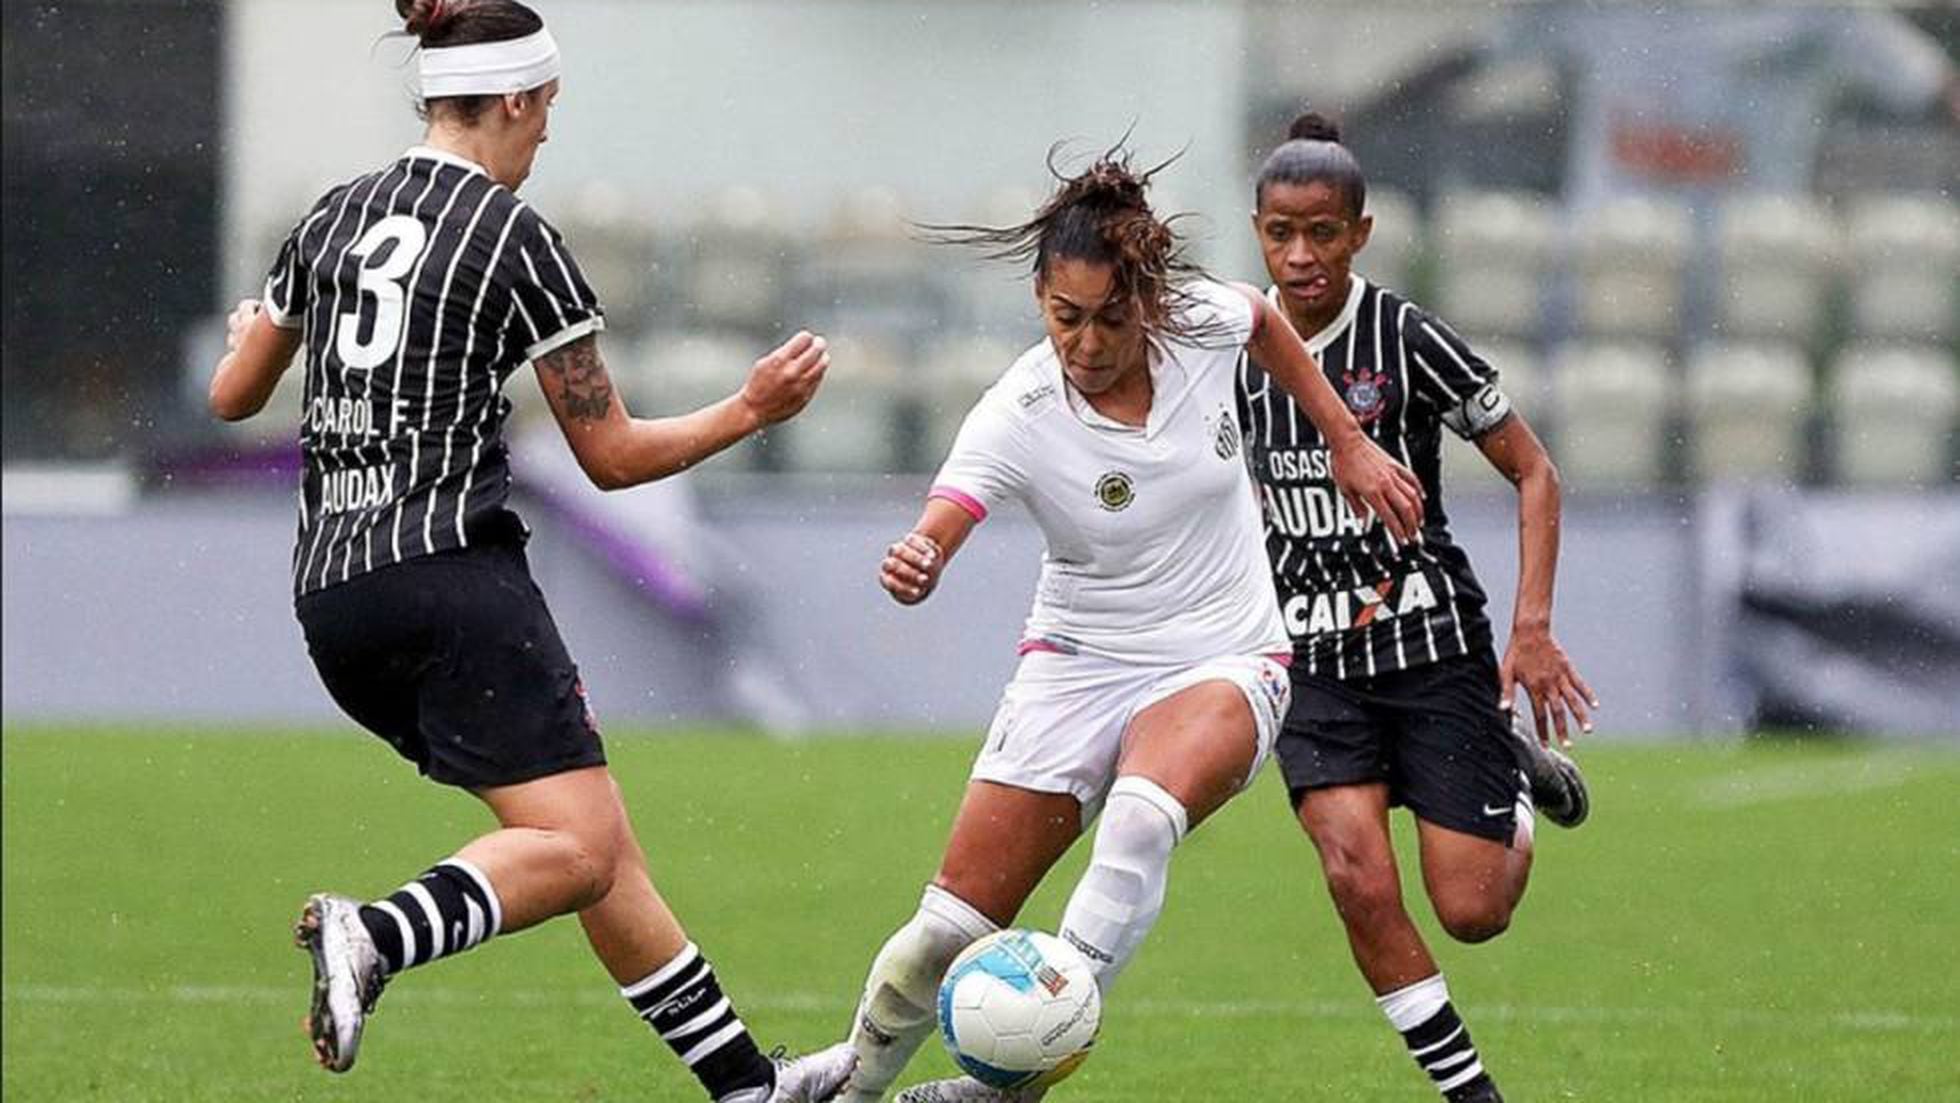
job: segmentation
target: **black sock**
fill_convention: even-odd
[[[747,1089],[774,1088],[775,1066],[760,1051],[728,999],[723,994],[710,964],[691,941],[674,959],[640,981],[620,989],[636,1013],[686,1062],[712,1098],[720,1100]]]
[[[1393,1027],[1401,1034],[1412,1057],[1450,1103],[1496,1098],[1494,1084],[1482,1065],[1468,1031],[1451,1004],[1446,982],[1440,973],[1381,996],[1376,1000]]]
[[[1445,1003],[1438,1011],[1418,1025],[1402,1033],[1412,1057],[1427,1073],[1448,1100],[1455,1101],[1489,1089],[1491,1082],[1482,1065],[1468,1031],[1451,1004]]]
[[[500,904],[486,876],[470,863],[452,858],[440,863],[383,900],[361,906],[360,916],[391,974],[469,949],[497,934],[502,920]]]

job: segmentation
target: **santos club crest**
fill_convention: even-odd
[[[1095,486],[1095,494],[1098,502],[1103,509],[1112,512],[1120,511],[1128,507],[1134,499],[1134,491],[1132,479],[1128,474],[1120,471],[1111,471],[1100,477]]]
[[[1345,400],[1357,420],[1364,425],[1374,422],[1385,412],[1388,401],[1389,376],[1385,373],[1370,371],[1364,368],[1357,373],[1342,372],[1342,381]]]

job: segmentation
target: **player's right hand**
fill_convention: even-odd
[[[827,340],[800,330],[796,335],[757,361],[741,391],[741,399],[765,426],[792,418],[810,402],[829,365]]]
[[[262,306],[258,300],[248,298],[240,301],[227,318],[226,348],[228,352],[235,352],[240,346],[253,323],[262,311]]]
[[[914,531],[888,547],[880,566],[880,583],[895,600],[906,605],[916,604],[930,595],[944,566],[945,558],[936,542],[924,534]]]
[[[1405,466],[1395,461],[1374,440],[1358,435],[1348,447],[1335,449],[1332,477],[1337,488],[1357,515],[1366,516],[1371,513],[1380,519],[1392,537],[1400,544],[1412,543],[1419,535],[1423,520],[1423,488],[1416,476]]]

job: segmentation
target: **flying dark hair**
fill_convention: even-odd
[[[421,49],[431,49],[515,40],[535,33],[545,26],[540,15],[518,0],[394,0],[395,9],[404,22],[403,33],[416,39]],[[465,126],[473,125],[482,112],[502,97],[486,94],[430,98],[417,103],[417,114],[425,120],[440,112],[454,117]]]
[[[1255,186],[1255,206],[1262,203],[1268,186],[1274,184],[1302,185],[1317,182],[1330,183],[1345,196],[1349,213],[1358,218],[1365,211],[1366,185],[1359,161],[1341,142],[1341,133],[1337,124],[1316,112],[1309,111],[1298,117],[1289,129],[1288,139],[1270,154],[1259,171]]]
[[[1062,145],[1051,146],[1046,164],[1059,186],[1028,221],[1015,226],[919,225],[928,242],[978,247],[991,259],[1028,264],[1036,280],[1043,280],[1058,259],[1110,265],[1114,270],[1112,298],[1133,301],[1141,326],[1153,337],[1201,345],[1225,334],[1226,327],[1188,309],[1197,301],[1185,285],[1210,276],[1186,254],[1183,242],[1172,226],[1185,215],[1160,218],[1151,210],[1146,194],[1151,179],[1176,160],[1175,156],[1144,171],[1134,168],[1122,142],[1098,155],[1084,171],[1068,176],[1056,164]]]

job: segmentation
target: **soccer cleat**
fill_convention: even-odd
[[[776,1069],[776,1083],[773,1092],[767,1096],[766,1103],[823,1103],[836,1097],[856,1068],[856,1052],[849,1042],[843,1042],[813,1053],[791,1058],[780,1048],[771,1053],[771,1059]]]
[[[373,1009],[387,980],[383,961],[359,915],[360,903],[345,896],[322,893],[309,897],[295,928],[295,944],[311,954],[314,974],[311,1007],[306,1023],[318,1062],[330,1071],[343,1073],[352,1067],[358,1053],[365,1019]]]
[[[1589,790],[1581,769],[1571,757],[1557,749],[1541,742],[1525,730],[1520,717],[1513,716],[1512,730],[1520,764],[1528,783],[1532,802],[1552,823],[1563,828],[1575,828],[1585,821],[1590,811]]]
[[[1504,1103],[1503,1097],[1493,1082],[1486,1075],[1466,1087],[1445,1094],[1446,1103]]]
[[[991,1087],[969,1077],[937,1080],[915,1085],[899,1093],[894,1103],[1033,1103],[1046,1095],[1047,1087],[1036,1087],[1008,1090]]]

